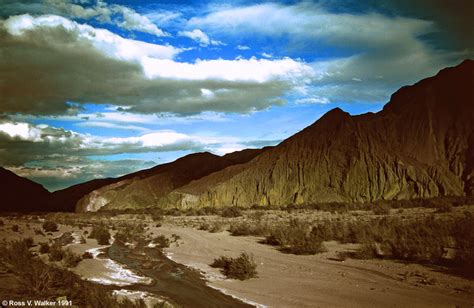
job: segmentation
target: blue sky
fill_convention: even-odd
[[[456,64],[473,55],[472,31],[472,1],[460,1],[450,6],[442,1],[339,1],[335,0],[266,2],[262,1],[145,1],[51,0],[7,1],[0,2],[0,51],[7,56],[0,59],[0,164],[53,190],[96,178],[117,176],[166,162],[194,152],[207,151],[220,155],[245,148],[275,145],[314,122],[327,111],[339,107],[352,114],[379,111],[397,89],[434,74],[441,68]]]

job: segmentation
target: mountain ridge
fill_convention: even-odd
[[[401,88],[393,94],[381,111],[353,116],[339,108],[333,108],[312,124],[275,146],[262,149],[249,149],[220,156],[209,153],[197,153],[188,155],[172,162],[111,179],[95,180],[73,186],[52,194],[42,206],[49,210],[88,211],[151,207],[178,207],[182,208],[212,206],[266,206],[328,202],[364,202],[445,196],[474,195],[474,60],[465,60],[459,65],[441,70],[436,75]]]

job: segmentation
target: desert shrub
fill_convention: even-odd
[[[209,265],[212,267],[215,268],[223,268],[225,267],[231,262],[232,258],[225,256],[221,256],[218,258],[214,259],[213,263]]]
[[[224,231],[225,227],[226,226],[224,222],[218,221],[214,221],[216,222],[206,222],[202,223],[199,227],[199,230],[209,231],[211,233],[218,233]]]
[[[466,211],[465,216],[455,221],[453,231],[453,236],[455,240],[457,249],[455,259],[459,266],[462,266],[463,272],[471,276],[474,276],[474,218],[471,213],[467,212]]]
[[[45,236],[44,232],[39,229],[36,229],[35,227],[34,231],[35,235],[40,235]]]
[[[178,242],[181,238],[182,237],[176,234],[172,234],[171,237],[171,241],[174,242]]]
[[[158,222],[163,220],[163,215],[162,217],[161,213],[157,212],[152,212],[151,215],[151,217],[154,222]]]
[[[205,215],[217,215],[219,211],[217,208],[213,207],[210,207],[208,206],[200,209],[204,212]]]
[[[80,255],[74,253],[69,250],[66,250],[64,253],[64,258],[63,256],[64,264],[68,267],[76,267],[82,259]]]
[[[258,236],[262,236],[266,235],[267,231],[267,228],[261,222],[257,222],[241,221],[243,222],[238,222],[230,224],[229,232],[234,236],[247,236],[251,235]]]
[[[14,224],[16,225],[12,225],[11,230],[14,232],[19,232],[19,230],[20,230],[18,225]]]
[[[255,220],[260,221],[263,217],[265,214],[266,213],[262,210],[257,210],[249,214],[248,215],[249,218]]]
[[[280,250],[287,253],[300,254],[316,254],[325,251],[322,238],[313,233],[309,224],[299,220],[292,219],[289,224],[275,227],[270,231],[269,235],[266,236],[265,243],[272,245],[280,246]]]
[[[91,253],[87,251],[82,254],[82,259],[92,259],[93,257],[92,253]]]
[[[117,232],[115,236],[115,240],[123,244],[129,242],[131,242],[143,240],[144,236],[144,225],[142,224],[124,224],[119,227],[119,231]]]
[[[42,254],[49,253],[50,249],[50,246],[46,243],[40,243],[39,252]]]
[[[48,265],[32,255],[24,241],[14,241],[1,247],[0,261],[7,263],[21,283],[19,286],[21,294],[30,298],[54,298],[65,297],[79,307],[102,307],[106,308],[119,307],[138,307],[142,308],[146,307],[143,301],[132,302],[126,299],[119,301],[111,295],[107,287],[99,285],[83,280],[77,275],[69,271]]]
[[[222,273],[229,278],[242,280],[246,280],[251,278],[256,277],[257,273],[256,268],[257,266],[252,257],[246,253],[242,253],[239,257],[235,258],[231,258],[222,256],[214,260],[211,266],[217,268],[221,268]]]
[[[45,221],[42,226],[46,233],[47,232],[54,232],[58,231],[58,226],[55,222],[51,221]]]
[[[164,236],[165,235],[160,235],[155,238],[154,238],[152,242],[157,245],[158,248],[165,248],[169,247],[170,243],[169,239]]]
[[[437,205],[436,206],[436,213],[449,213],[453,211],[453,207],[452,204],[448,203],[441,203]]]
[[[50,247],[49,254],[49,260],[55,262],[63,260],[65,253],[63,249],[59,246],[57,245],[53,245]]]
[[[108,245],[111,237],[111,235],[108,229],[103,226],[99,225],[95,225],[97,226],[94,226],[89,236],[89,238],[93,238],[96,239],[99,245]]]
[[[29,248],[34,246],[34,243],[33,238],[29,237],[27,238],[26,239],[25,237],[24,242]]]
[[[373,213],[377,215],[389,215],[391,207],[389,203],[385,202],[379,202],[377,205],[376,203],[372,209]]]
[[[229,218],[242,216],[242,212],[239,208],[235,207],[227,207],[223,209],[222,209],[220,214],[222,217],[226,217]]]

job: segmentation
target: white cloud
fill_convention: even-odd
[[[262,52],[261,55],[266,58],[271,58],[274,56],[270,53]]]
[[[287,34],[304,38],[323,38],[334,42],[336,41],[346,44],[365,44],[370,43],[378,45],[395,41],[406,36],[418,35],[433,31],[431,22],[417,19],[403,18],[399,17],[393,18],[374,13],[366,14],[341,14],[328,12],[317,5],[304,2],[294,5],[288,5],[269,3],[240,7],[235,7],[219,9],[203,17],[194,17],[189,22],[189,26],[196,26],[210,29],[215,32],[222,32],[238,34],[245,32],[259,33],[267,35],[282,35]]]
[[[330,102],[330,100],[328,98],[324,97],[308,97],[310,98],[306,98],[298,99],[295,101],[295,103],[300,104],[329,104]]]
[[[257,36],[279,40],[283,38],[288,39],[288,45],[280,48],[291,52],[298,45],[298,51],[305,50],[318,52],[317,48],[346,48],[354,51],[352,56],[322,60],[311,63],[315,76],[312,82],[314,96],[324,97],[333,102],[380,102],[388,99],[389,95],[401,86],[429,76],[445,66],[456,64],[461,56],[434,49],[419,36],[435,32],[436,28],[433,22],[414,18],[392,17],[376,13],[363,13],[357,14],[329,12],[321,6],[305,2],[291,5],[268,3],[236,7],[218,6],[206,16],[190,18],[187,27],[198,27],[211,34],[224,34],[228,36],[253,38]],[[378,78],[382,74],[384,78]]]
[[[102,121],[84,121],[86,122],[81,122],[76,124],[76,126],[83,127],[92,127],[103,128],[114,129],[132,131],[148,132],[150,129],[145,128],[140,126],[132,125],[128,125],[113,123]]]
[[[87,156],[96,155],[107,155],[125,153],[141,153],[157,151],[198,150],[220,148],[222,144],[235,143],[239,140],[233,137],[185,134],[171,130],[157,130],[130,137],[105,137],[88,134],[83,134],[46,125],[34,125],[23,122],[4,122],[0,124],[0,145],[2,140],[8,140],[9,151],[0,152],[0,164],[4,165],[22,157],[27,160],[33,156],[44,156],[44,158],[60,155]],[[25,150],[24,146],[34,148],[34,151]],[[16,150],[23,151],[19,156]],[[21,147],[16,149],[15,146]]]
[[[98,0],[94,6],[84,7],[69,0],[45,0],[45,3],[53,7],[67,17],[75,18],[88,19],[94,18],[103,23],[112,23],[124,29],[138,31],[155,35],[160,37],[169,35],[162,30],[146,16],[138,13],[134,10],[126,6],[113,4],[114,5],[109,5],[105,2],[101,0]]]
[[[6,134],[12,138],[18,138],[23,140],[36,141],[34,142],[41,141],[40,134],[41,136],[41,131],[27,123],[2,123],[0,126],[0,132]]]
[[[143,32],[152,34],[158,36],[167,36],[169,35],[160,29],[152,22],[146,16],[138,14],[138,13],[131,9],[123,6],[117,5],[113,5],[114,12],[118,12],[122,13],[123,17],[123,22],[118,22],[118,26],[128,30],[135,30]]]
[[[241,50],[249,50],[252,49],[248,46],[244,45],[238,45],[236,48],[236,49]]]
[[[286,103],[283,97],[295,87],[310,82],[315,73],[312,67],[304,62],[286,58],[275,60],[264,59],[198,60],[193,63],[179,62],[172,59],[182,50],[172,47],[123,38],[107,30],[94,28],[88,25],[83,25],[60,16],[46,15],[35,17],[28,15],[19,15],[0,22],[1,43],[0,49],[9,51],[10,59],[0,58],[0,66],[6,68],[0,74],[0,80],[4,85],[6,99],[0,107],[0,111],[14,113],[58,114],[70,111],[70,106],[64,102],[86,103],[111,104],[128,108],[131,113],[157,113],[166,112],[190,115],[206,111],[219,112],[237,112],[244,113]],[[212,91],[213,96],[203,95],[201,89]],[[18,89],[19,80],[26,88]],[[14,63],[24,63],[20,70]],[[30,92],[29,96],[22,95],[26,91]],[[28,53],[23,52],[28,45]]]
[[[54,15],[45,15],[36,17],[27,14],[10,17],[2,23],[8,33],[19,39],[23,38],[28,39],[28,32],[62,29],[76,36],[75,46],[80,45],[84,48],[91,45],[99,52],[120,60],[135,61],[139,61],[144,58],[172,59],[180,50],[173,47],[148,43],[141,41],[124,38],[109,31],[104,29],[97,29],[90,26],[77,23],[66,18]],[[66,47],[71,47],[60,41],[54,41],[52,36],[50,44],[58,48]]]
[[[201,30],[199,29],[195,29],[191,31],[179,31],[178,34],[180,36],[187,37],[197,42],[202,46],[206,46],[210,45],[214,46],[223,45],[223,43],[219,41],[210,39],[208,35]]]
[[[145,58],[143,64],[145,74],[150,78],[157,78],[155,77],[191,80],[218,80],[233,81],[256,82],[261,83],[273,80],[285,80],[295,82],[300,82],[313,77],[314,71],[309,65],[289,58],[274,60],[258,59],[254,58],[248,59],[224,60],[222,59],[201,61],[199,60],[194,63],[181,63],[164,59],[159,59]]]

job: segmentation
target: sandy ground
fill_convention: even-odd
[[[349,259],[343,262],[331,260],[337,250],[345,250],[352,247],[331,242],[326,243],[329,252],[311,256],[299,256],[282,253],[271,246],[260,244],[257,237],[233,237],[226,232],[214,233],[188,228],[168,225],[158,228],[152,228],[153,233],[169,236],[176,234],[182,237],[178,245],[174,245],[165,251],[175,261],[202,271],[209,281],[210,286],[221,289],[231,295],[270,307],[473,307],[474,303],[474,282],[469,280],[442,273],[430,268],[415,264],[406,264],[385,260],[355,260]],[[242,281],[225,279],[218,270],[208,266],[216,258],[222,255],[235,257],[244,251],[253,255],[257,264],[258,278]],[[428,278],[437,279],[433,285],[425,284]],[[404,280],[404,273],[414,273]]]

